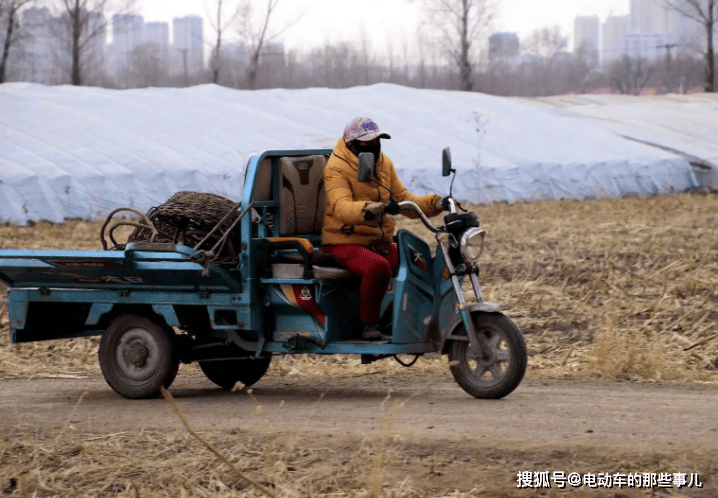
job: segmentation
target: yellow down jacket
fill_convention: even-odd
[[[322,241],[323,245],[346,244],[359,244],[367,246],[383,242],[391,243],[394,232],[394,222],[390,215],[384,214],[370,221],[365,221],[363,209],[371,202],[387,203],[390,199],[389,193],[374,183],[362,183],[358,181],[358,158],[348,148],[343,137],[340,138],[329,159],[325,170],[324,179],[327,196],[326,214],[323,222]],[[380,158],[376,167],[376,177],[381,184],[390,190],[397,201],[414,201],[428,217],[436,215],[441,211],[436,209],[435,205],[440,198],[437,194],[415,196],[407,190],[396,174],[392,162],[384,153],[380,153]],[[417,216],[407,211],[406,216],[413,218]]]

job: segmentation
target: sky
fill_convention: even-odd
[[[421,10],[422,0],[364,0],[360,2],[345,0],[283,0],[277,9],[276,26],[286,26],[301,16],[278,40],[283,42],[287,49],[309,48],[323,45],[327,42],[334,42],[359,40],[363,31],[376,51],[385,51],[390,44],[397,50],[404,43],[414,43],[417,27],[422,19]],[[498,4],[498,14],[491,31],[514,31],[523,39],[535,29],[547,26],[559,25],[567,36],[571,36],[573,31],[573,20],[578,15],[599,15],[602,19],[610,13],[619,15],[628,13],[629,0],[496,0]],[[205,38],[211,31],[211,27],[207,21],[208,13],[217,0],[140,0],[139,13],[143,15],[146,21],[165,21],[171,24],[172,18],[191,14],[205,17]],[[253,0],[260,6],[266,0]]]

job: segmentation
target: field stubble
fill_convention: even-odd
[[[715,229],[718,206],[718,194],[640,198],[500,204],[474,207],[488,233],[481,276],[485,299],[500,303],[525,334],[530,356],[527,377],[617,379],[643,382],[712,383],[717,379],[718,338],[713,324],[718,315],[718,233]],[[92,495],[97,496],[258,496],[260,491],[240,483],[187,433],[167,431],[99,434],[68,425],[60,429],[9,427],[0,428],[0,492],[30,496]],[[401,466],[424,466],[428,475],[439,478],[442,466],[462,466],[453,448],[422,450],[416,444],[396,439],[387,425],[374,438],[323,445],[327,440],[267,433],[228,438],[219,432],[207,435],[246,472],[262,475],[280,496],[432,496],[441,488],[443,496],[539,496],[510,490],[516,481],[488,488],[451,492],[460,487],[423,487],[401,479]],[[70,376],[97,371],[97,338],[16,345],[10,345],[5,304],[0,300],[0,378]],[[268,376],[352,376],[380,372],[390,375],[448,376],[446,359],[434,356],[418,362],[412,369],[404,369],[392,360],[361,366],[357,358],[299,356],[274,361]],[[31,227],[0,226],[1,248],[99,249],[99,223],[69,221],[63,225],[39,223]],[[597,463],[614,465],[619,455],[598,455],[584,448],[549,456],[546,449],[506,452],[492,459],[496,447],[476,448],[467,461],[489,456],[484,472],[488,476],[502,463],[516,469],[547,461],[569,460],[595,472]],[[672,463],[675,469],[686,455],[653,453],[628,457],[634,464],[642,458]],[[417,220],[398,223],[431,241],[429,234]],[[367,468],[366,461],[377,462],[383,476]],[[192,446],[193,459],[182,458],[183,452]]]

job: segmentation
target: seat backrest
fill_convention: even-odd
[[[291,236],[307,234],[320,234],[326,209],[326,191],[324,187],[324,173],[326,165],[326,158],[320,155],[296,157],[282,157],[279,161],[279,236]]]

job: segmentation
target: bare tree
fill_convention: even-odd
[[[216,17],[208,15],[210,24],[216,36],[214,44],[212,46],[211,66],[213,83],[217,84],[220,76],[220,69],[222,65],[221,49],[225,32],[235,23],[241,12],[240,9],[241,5],[238,4],[232,14],[228,16],[224,16],[224,9],[227,5],[226,0],[215,0],[216,4]]]
[[[371,52],[371,44],[365,27],[363,25],[360,27],[359,48],[359,61],[360,67],[363,77],[360,84],[367,85],[371,84],[371,67],[373,64],[373,56]]]
[[[611,83],[623,94],[629,94],[638,95],[641,89],[644,88],[653,76],[653,70],[648,64],[646,59],[640,57],[636,58],[632,58],[627,55],[623,55],[619,60],[614,62],[610,67],[609,72]]]
[[[247,71],[248,86],[253,91],[256,87],[258,66],[266,44],[279,36],[290,27],[299,21],[299,17],[279,30],[275,31],[269,29],[272,15],[276,10],[281,0],[265,0],[265,8],[258,14],[255,13],[254,6],[257,2],[256,0],[241,0],[238,10],[238,14],[240,34],[250,51],[249,63]]]
[[[71,62],[70,74],[71,78],[71,84],[79,86],[83,84],[83,68],[83,62],[94,43],[98,45],[104,45],[104,34],[108,23],[104,13],[111,8],[112,0],[58,0],[63,20],[61,32],[56,34],[65,44],[65,49],[69,51]],[[123,0],[118,6],[117,12],[129,12],[135,4],[137,0]]]
[[[663,4],[666,8],[670,9],[687,18],[699,23],[705,30],[707,44],[705,54],[705,80],[704,87],[706,92],[715,92],[715,79],[716,73],[715,68],[714,37],[714,30],[716,22],[718,19],[718,0],[663,0]]]
[[[545,27],[533,31],[521,44],[525,57],[522,63],[524,73],[529,79],[525,92],[530,96],[544,96],[556,93],[558,74],[566,69],[566,65],[560,56],[567,55],[564,51],[567,46],[567,37],[562,34],[559,26]]]
[[[165,85],[169,79],[169,72],[167,52],[160,47],[152,43],[145,43],[133,49],[130,55],[128,78],[128,83],[130,87],[144,88],[145,87],[160,87]]]
[[[544,27],[533,31],[528,38],[523,41],[524,52],[533,55],[544,58],[549,58],[561,51],[566,50],[568,42],[568,38],[562,33],[560,26],[553,26],[551,27]]]
[[[473,44],[492,19],[494,15],[495,8],[491,0],[423,0],[431,23],[438,26],[441,33],[451,59],[457,66],[459,71],[461,90],[470,91],[474,88],[472,76],[476,49]]]
[[[18,16],[19,10],[32,0],[0,0],[0,27],[4,28],[4,33],[0,33],[0,40],[2,40],[2,51],[0,55],[0,84],[4,83],[6,79],[6,74],[7,64],[12,46],[18,40],[18,34],[17,30],[19,21]],[[5,27],[2,22],[5,18]]]

